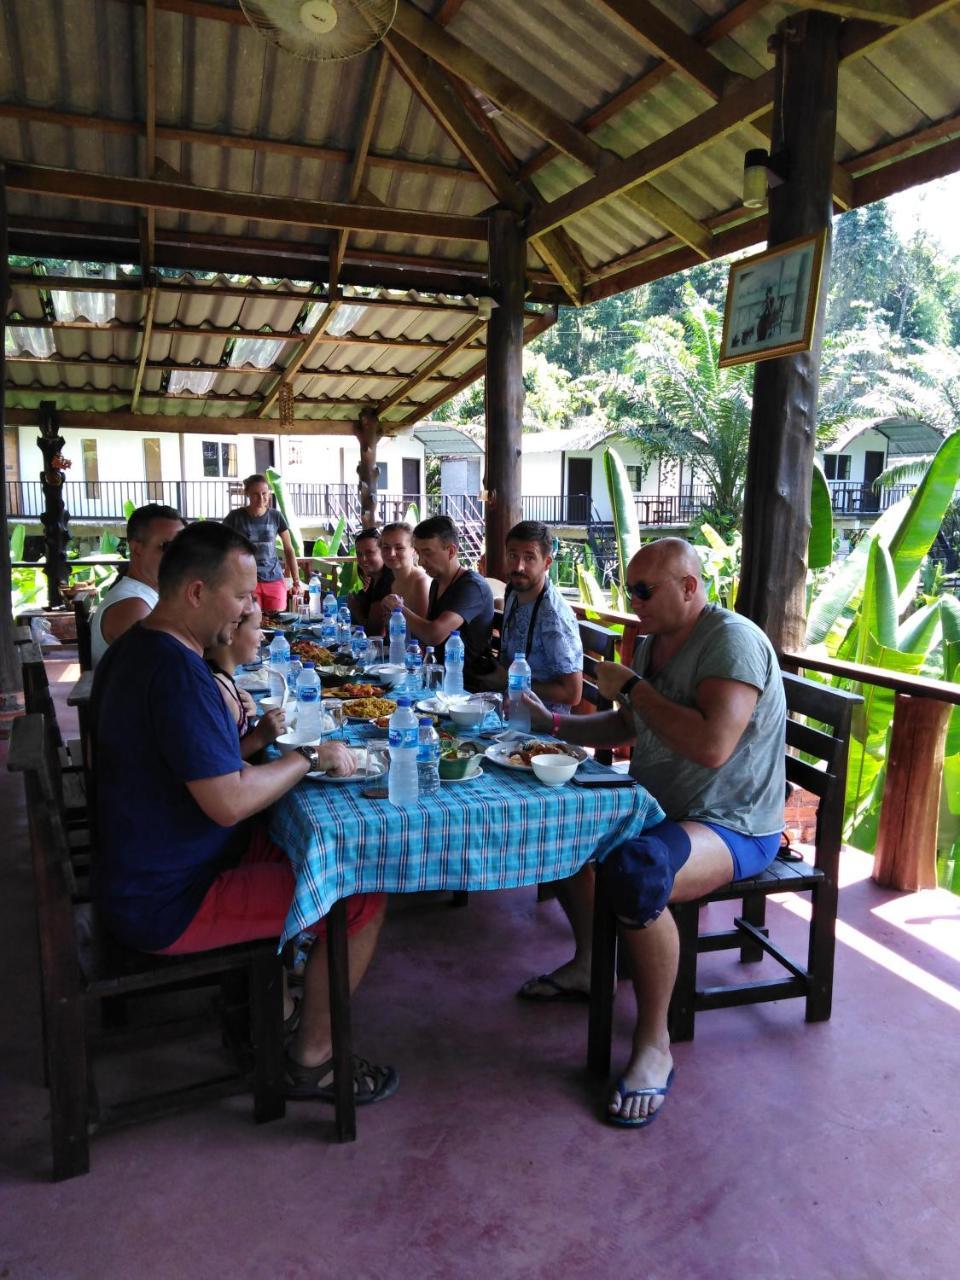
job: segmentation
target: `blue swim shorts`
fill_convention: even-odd
[[[777,832],[760,836],[749,836],[716,823],[699,819],[694,819],[715,832],[726,845],[732,856],[734,867],[733,880],[739,880],[756,875],[771,863],[779,850],[781,841],[781,833]]]

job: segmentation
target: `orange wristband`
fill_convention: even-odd
[[[552,725],[551,732],[554,737],[558,736],[560,727],[560,714],[556,712],[552,712]]]

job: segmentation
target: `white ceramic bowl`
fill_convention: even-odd
[[[531,757],[531,765],[538,779],[548,786],[559,786],[573,778],[580,761],[567,755],[549,754],[544,754]]]
[[[449,705],[449,715],[458,729],[470,732],[479,732],[489,706],[481,700],[475,701],[468,699],[460,701],[452,701]]]
[[[289,730],[276,738],[276,745],[283,755],[293,752],[298,746],[308,745],[315,746],[319,745],[319,741],[313,733],[294,730]]]
[[[370,674],[376,675],[386,687],[392,687],[406,679],[406,670],[404,666],[399,664],[381,664],[371,669]]]
[[[283,698],[276,696],[268,696],[259,700],[259,707],[264,712],[275,709],[281,708],[283,704]]]

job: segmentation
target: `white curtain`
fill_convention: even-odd
[[[212,388],[217,376],[217,371],[196,371],[174,370],[171,375],[168,387],[168,394],[176,394],[184,391],[193,393],[197,395],[204,395]]]
[[[109,292],[83,292],[72,290],[51,288],[51,294],[56,320],[67,322],[82,319],[98,324],[105,324],[116,318],[116,294]],[[69,264],[68,274],[81,277],[85,274],[84,269],[78,261]],[[116,266],[111,264],[103,268],[102,279],[116,279]]]
[[[47,357],[53,354],[56,350],[51,331],[22,325],[8,324],[5,329],[5,352],[7,356],[15,356],[24,353],[40,357]]]
[[[285,343],[281,341],[257,338],[241,338],[236,341],[229,359],[229,365],[234,368],[249,364],[261,370],[272,367],[276,362],[277,358]]]

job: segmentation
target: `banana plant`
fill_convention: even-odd
[[[304,542],[298,518],[294,509],[293,504],[289,501],[282,475],[273,468],[268,466],[265,475],[266,479],[275,497],[276,503],[288,526],[295,556],[302,557],[304,553]]]
[[[640,549],[641,541],[633,493],[624,465],[618,453],[613,448],[607,447],[603,454],[604,469],[611,503],[619,569],[618,581],[612,589],[614,607],[626,612],[630,606],[622,585],[627,581],[627,567],[634,554]]]

